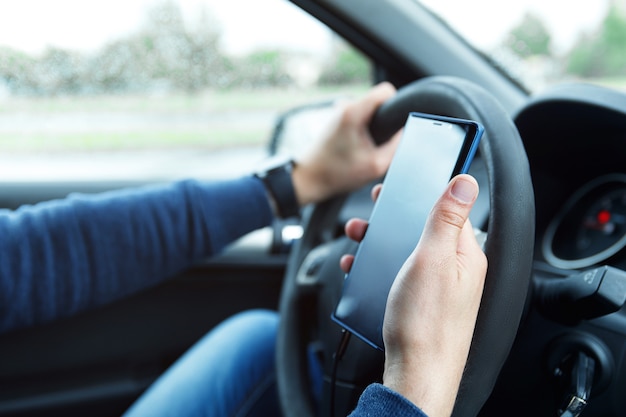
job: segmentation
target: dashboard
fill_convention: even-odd
[[[587,84],[565,84],[552,89],[530,102],[516,117],[516,122],[527,151],[535,190],[537,222],[536,260],[562,270],[575,270],[605,263],[626,269],[626,156],[626,95],[617,91]]]
[[[611,267],[623,274],[622,288],[610,287],[609,291],[626,295],[626,93],[585,84],[562,84],[532,98],[514,117],[527,153],[534,190],[536,223],[532,278],[525,311],[515,342],[490,399],[479,416],[501,415],[504,409],[509,417],[554,417],[569,397],[572,383],[567,377],[579,363],[573,360],[580,351],[593,367],[584,369],[591,377],[591,394],[582,416],[595,417],[623,417],[626,406],[626,307],[606,314],[591,297],[580,301],[581,286],[555,297],[545,295],[542,289],[567,282],[596,270]],[[488,176],[485,163],[479,152],[469,171],[479,182],[481,189],[478,200],[472,210],[472,224],[486,231],[490,209]],[[345,221],[351,217],[367,218],[373,204],[369,195],[370,186],[350,197],[340,217]]]
[[[603,262],[607,262],[622,251],[626,245],[626,173],[615,173],[600,176],[584,184],[571,195],[549,223],[543,235],[541,247],[543,257],[549,264],[566,269],[575,269],[589,267]]]
[[[485,406],[486,416],[508,404],[516,404],[509,416],[555,416],[562,405],[573,382],[562,376],[572,374],[574,357],[580,353],[590,360],[591,366],[587,368],[591,393],[582,416],[622,416],[626,407],[626,399],[623,395],[626,384],[626,310],[623,306],[626,295],[626,176],[626,94],[620,91],[586,84],[564,84],[552,88],[530,100],[514,118],[528,155],[535,195],[536,223],[533,275],[525,313],[515,343],[500,377],[504,383],[497,384],[492,401]],[[610,296],[615,296],[622,307],[605,314],[591,314],[603,301],[596,298],[600,290],[577,299],[591,272],[610,268],[621,277],[619,285],[609,288]],[[556,288],[553,284],[565,287],[558,297],[545,297],[544,288]],[[567,285],[579,277],[578,286],[569,292]],[[521,392],[528,401],[519,401]]]

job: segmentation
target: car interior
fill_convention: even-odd
[[[398,95],[380,108],[369,127],[375,141],[382,141],[402,126],[408,112],[416,111],[477,120],[485,125],[485,134],[469,172],[479,181],[481,193],[471,216],[472,224],[486,235],[484,248],[490,263],[486,286],[470,356],[453,415],[458,417],[491,416],[558,416],[619,417],[626,411],[626,258],[626,102],[626,89],[573,78],[532,90],[453,29],[441,16],[417,0],[280,0],[291,9],[307,14],[365,57],[371,67],[369,85],[388,80],[398,88]],[[329,318],[340,296],[344,275],[339,268],[339,256],[357,249],[343,234],[343,225],[352,217],[367,218],[373,206],[369,186],[304,209],[300,220],[275,222],[273,226],[243,237],[218,256],[205,260],[152,288],[78,315],[0,335],[0,416],[118,416],[161,374],[195,342],[223,320],[240,311],[262,308],[281,312],[277,359],[278,389],[284,416],[348,415],[365,386],[382,378],[383,353],[353,338],[339,363],[333,361],[342,330]],[[172,180],[168,176],[95,179],[78,175],[70,178],[14,177],[4,170],[6,179],[0,178],[0,208],[8,210],[77,193],[93,193]],[[262,145],[262,155],[280,154],[298,146],[298,130],[311,130],[340,97],[304,97],[289,101],[274,118]],[[313,406],[304,363],[310,345],[324,365],[325,383],[321,407]],[[0,139],[6,136],[2,127],[27,111],[19,107],[20,100],[0,91]],[[245,172],[247,160],[233,161],[232,165]],[[289,16],[276,13],[272,20],[289,20]],[[223,170],[211,180],[230,175]],[[476,25],[489,26],[487,18]]]

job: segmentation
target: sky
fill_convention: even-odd
[[[151,5],[159,0],[116,0],[96,1],[74,0],[18,0],[3,5],[0,15],[0,45],[7,45],[32,53],[40,52],[50,45],[75,50],[87,50],[97,48],[109,40],[120,37],[137,30]],[[205,4],[218,20],[229,23],[223,26],[223,38],[229,50],[242,53],[250,49],[251,45],[276,44],[287,45],[296,43],[314,49],[322,48],[329,42],[330,34],[321,24],[308,16],[291,4],[283,0],[178,0],[185,16],[191,19],[201,4]],[[278,13],[285,17],[278,29],[263,17],[269,13]],[[289,31],[290,36],[284,37],[285,29]]]
[[[6,45],[32,53],[38,53],[51,45],[67,49],[86,50],[97,48],[112,39],[118,38],[136,30],[144,18],[146,9],[157,0],[116,0],[96,1],[74,0],[16,0],[4,3],[0,19],[0,45]],[[608,0],[597,0],[581,3],[576,7],[571,7],[575,2],[567,0],[423,0],[425,4],[429,5],[481,49],[489,49],[499,42],[529,8],[544,19],[554,30],[552,34],[556,50],[566,50],[582,30],[591,30],[602,18],[606,12]],[[283,0],[178,0],[185,15],[191,18],[200,4],[206,4],[222,23],[223,41],[227,49],[236,53],[244,53],[257,46],[288,46],[293,44],[302,45],[311,50],[321,50],[329,44],[331,36],[321,24],[300,12],[296,7]],[[271,24],[265,16],[277,13],[282,17],[280,27]],[[284,35],[286,28],[290,36]]]
[[[422,2],[438,13],[445,16],[451,25],[467,35],[470,41],[480,47],[487,48],[494,44],[498,37],[502,38],[513,27],[519,22],[524,13],[528,11],[542,18],[551,29],[553,45],[558,53],[571,47],[578,37],[581,31],[592,31],[605,16],[608,9],[609,0],[594,0],[582,2],[578,2],[571,0],[473,0],[469,1],[459,0],[422,0]],[[485,14],[489,20],[487,24],[483,24]]]

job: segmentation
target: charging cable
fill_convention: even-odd
[[[336,391],[337,375],[338,365],[344,354],[347,349],[350,340],[351,334],[348,330],[342,329],[341,339],[333,356],[333,364],[331,376],[330,397],[330,417],[335,417],[335,397]]]

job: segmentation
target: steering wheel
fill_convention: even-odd
[[[370,125],[370,131],[377,144],[385,140],[402,127],[410,110],[475,120],[484,124],[485,131],[479,147],[479,155],[486,168],[488,184],[481,184],[482,192],[489,191],[489,216],[486,229],[488,234],[484,246],[489,263],[484,292],[468,361],[453,413],[455,417],[475,417],[490,395],[515,338],[523,313],[531,275],[535,221],[534,196],[527,156],[515,125],[497,100],[482,88],[466,80],[444,76],[424,78],[399,89],[395,96],[379,108]],[[280,302],[281,323],[279,329],[276,354],[278,390],[284,416],[306,416],[325,415],[328,409],[318,410],[311,391],[308,363],[312,342],[324,345],[316,351],[328,376],[338,337],[338,326],[331,322],[329,317],[339,297],[344,276],[338,265],[339,256],[351,249],[345,238],[337,238],[337,218],[347,195],[333,198],[310,208],[303,217],[304,234],[291,250]],[[356,352],[343,356],[351,361],[338,379],[342,387],[352,386],[352,397],[337,400],[341,412],[348,412],[363,385],[381,378],[382,358],[374,349],[362,344]],[[326,398],[322,407],[329,406]]]

